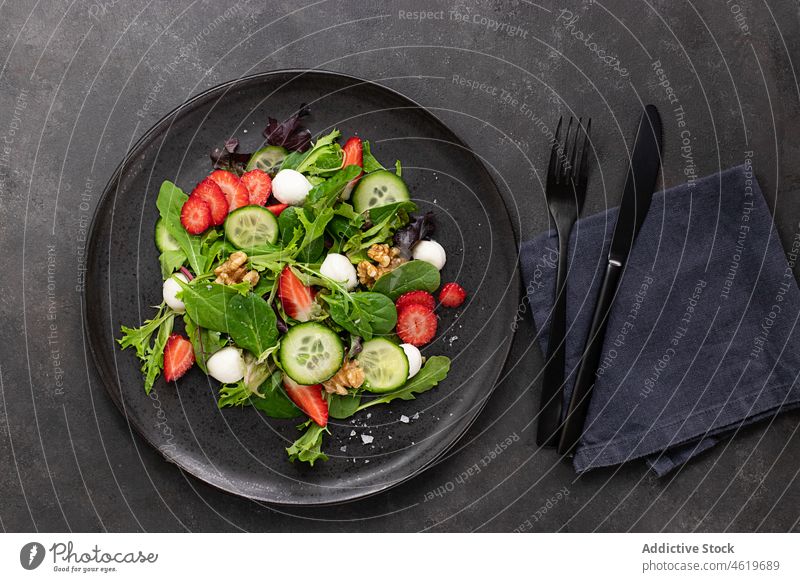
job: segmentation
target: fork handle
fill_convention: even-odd
[[[562,415],[563,391],[565,359],[566,311],[566,293],[568,246],[570,233],[573,223],[557,225],[559,249],[554,305],[552,310],[548,336],[548,348],[544,366],[537,435],[537,446],[557,447]]]

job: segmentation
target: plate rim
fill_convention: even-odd
[[[440,127],[455,138],[455,144],[468,152],[479,164],[486,176],[500,196],[502,208],[509,222],[515,247],[519,245],[518,237],[513,228],[512,215],[495,179],[482,160],[463,139],[428,108],[397,90],[377,82],[345,73],[321,69],[286,68],[260,72],[228,80],[201,91],[167,112],[157,121],[129,148],[108,179],[93,211],[88,231],[86,251],[87,264],[98,243],[96,231],[101,208],[128,166],[137,157],[137,152],[147,144],[163,127],[177,118],[181,111],[214,94],[223,94],[228,90],[237,86],[283,75],[336,77],[371,86],[399,97],[430,116]],[[128,426],[167,462],[175,466],[182,472],[219,491],[244,499],[281,507],[322,507],[348,504],[384,493],[412,479],[441,462],[462,440],[481,414],[494,392],[506,366],[516,333],[514,329],[506,346],[496,355],[503,362],[492,380],[490,389],[476,406],[474,414],[445,448],[416,470],[401,478],[362,493],[356,490],[353,494],[342,499],[315,502],[286,500],[278,501],[244,493],[211,481],[195,472],[192,468],[167,455],[136,423],[131,421],[121,400],[113,387],[116,383],[110,382],[105,369],[100,363],[97,341],[89,331],[88,318],[88,294],[84,286],[81,301],[83,313],[82,330],[88,345],[94,368],[107,394],[120,412]],[[507,288],[519,304],[521,297],[519,263],[515,260]],[[84,274],[84,285],[88,278],[89,269]]]

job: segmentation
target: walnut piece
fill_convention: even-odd
[[[244,281],[249,282],[251,286],[255,286],[259,280],[259,275],[257,271],[253,270],[248,271],[245,266],[248,258],[245,252],[237,251],[229,255],[228,259],[213,271],[217,276],[214,283],[229,285],[239,283]]]
[[[402,257],[399,249],[390,246],[386,244],[375,244],[371,246],[367,252],[368,257],[379,264],[375,265],[366,260],[361,261],[357,266],[357,272],[360,282],[366,286],[371,287],[378,278],[394,269],[408,260]]]
[[[333,393],[345,396],[348,392],[348,388],[357,388],[361,387],[365,379],[364,371],[360,367],[357,361],[353,360],[346,360],[338,372],[330,379],[322,383],[326,393]]]

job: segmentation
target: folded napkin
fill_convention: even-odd
[[[629,258],[607,326],[604,348],[582,438],[572,462],[578,472],[644,457],[656,474],[663,475],[743,426],[800,405],[800,325],[800,292],[791,270],[800,250],[800,236],[788,256],[784,251],[750,163],[656,194]],[[565,409],[588,330],[618,209],[613,209],[578,221],[571,235],[567,292],[567,319]],[[521,265],[526,292],[544,353],[556,279],[557,239],[552,231],[521,245]]]

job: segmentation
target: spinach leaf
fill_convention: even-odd
[[[387,393],[368,401],[357,408],[357,412],[378,404],[384,404],[396,399],[409,400],[415,399],[415,395],[428,391],[446,378],[450,368],[450,359],[445,356],[432,356],[427,359],[425,364],[419,372],[396,391]]]
[[[397,320],[397,312],[393,302],[386,296],[378,293],[368,292],[357,292],[348,295],[337,293],[324,297],[329,306],[331,318],[339,325],[352,334],[362,337],[367,340],[371,339],[374,335],[384,335],[390,333],[395,327]]]
[[[358,394],[351,394],[345,395],[331,394],[329,397],[329,416],[338,419],[344,419],[353,415],[358,408],[361,402],[361,396]]]
[[[326,429],[309,420],[308,422],[297,427],[300,429],[307,427],[307,429],[303,436],[297,439],[290,447],[286,448],[290,461],[300,460],[302,462],[307,462],[312,466],[316,460],[328,461],[328,456],[321,451],[322,440]]]
[[[424,290],[432,293],[440,286],[440,275],[436,267],[427,262],[419,260],[413,260],[401,265],[378,279],[372,287],[372,291],[383,294],[394,300],[404,293],[415,290]]]
[[[250,401],[253,406],[270,417],[277,418],[295,418],[303,414],[301,410],[290,400],[284,391],[282,385],[282,381],[283,373],[278,370],[273,373],[259,388],[256,394],[252,395]]]
[[[202,283],[195,285],[181,284],[182,288],[181,298],[186,306],[186,311],[194,322],[202,327],[228,334],[237,346],[250,350],[260,361],[276,346],[278,338],[277,319],[274,311],[264,299],[252,293],[243,296],[235,289],[228,286],[211,283]]]
[[[178,187],[170,181],[164,181],[160,188],[156,204],[168,232],[176,241],[187,258],[192,269],[196,275],[204,273],[206,260],[203,254],[202,237],[190,235],[183,227],[180,221],[180,215],[182,207],[188,196]]]
[[[207,362],[209,357],[224,347],[227,342],[220,332],[211,330],[197,326],[187,314],[184,314],[184,325],[186,333],[190,340],[193,346],[196,362],[198,366],[203,372],[207,373]]]
[[[186,262],[187,258],[186,254],[181,250],[163,251],[159,257],[160,266],[161,266],[162,279],[166,280]]]

